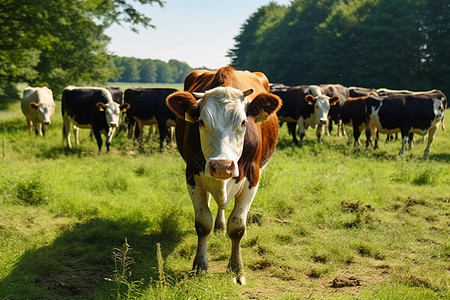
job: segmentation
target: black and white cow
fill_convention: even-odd
[[[125,89],[124,102],[130,104],[130,109],[127,110],[128,128],[129,136],[130,138],[134,135],[138,140],[142,148],[142,143],[143,129],[144,125],[158,125],[158,128],[160,136],[160,150],[163,150],[163,143],[168,131],[173,131],[175,124],[176,116],[168,107],[166,103],[166,97],[177,91],[176,89],[166,88],[138,88],[134,89]]]
[[[70,133],[71,127],[73,128],[76,144],[79,145],[79,128],[87,128],[91,129],[96,139],[99,151],[100,151],[103,143],[101,133],[107,135],[106,145],[108,153],[115,130],[119,123],[120,112],[129,108],[129,104],[120,105],[113,101],[112,94],[108,89],[100,87],[79,87],[69,86],[64,89],[62,99],[63,134],[69,148],[73,148],[70,141]]]
[[[405,147],[409,140],[409,134],[414,133],[422,135],[428,134],[428,142],[424,152],[425,156],[429,155],[431,144],[436,133],[439,124],[443,119],[445,110],[447,106],[447,97],[440,91],[432,91],[427,93],[407,94],[395,94],[385,97],[371,96],[366,99],[367,115],[371,122],[379,132],[388,134],[400,132],[402,137],[402,144],[398,155],[403,155],[405,151]],[[377,140],[374,145],[377,146]]]
[[[300,86],[293,86],[286,90],[280,90],[272,89],[271,92],[279,96],[283,101],[283,105],[278,115],[280,121],[289,123],[288,124],[289,131],[293,138],[293,142],[302,146],[307,126],[311,126],[313,129],[317,127],[316,134],[319,144],[321,141],[322,126],[328,123],[328,113],[331,106],[336,105],[339,101],[339,97],[337,96],[330,97],[323,94],[321,88],[316,85],[304,85]],[[296,133],[296,126],[299,126],[300,141],[297,140]]]
[[[349,88],[344,86],[340,84],[319,84],[323,94],[331,98],[336,96],[340,99],[335,105],[331,105],[328,114],[329,121],[328,126],[328,132],[331,133],[333,128],[333,122],[337,127],[337,136],[346,136],[346,132],[341,119],[340,112],[342,107],[348,98],[350,93]]]

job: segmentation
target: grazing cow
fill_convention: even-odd
[[[422,94],[396,94],[384,97],[370,96],[366,101],[368,117],[379,132],[388,134],[393,133],[400,132],[402,137],[402,145],[398,155],[403,155],[405,151],[405,146],[408,142],[410,133],[416,133],[422,135],[428,134],[428,142],[424,154],[425,156],[429,155],[431,144],[438,127],[439,123],[443,118],[445,110],[447,106],[447,97],[440,91],[436,91]],[[377,146],[377,140],[374,145]]]
[[[70,133],[72,122],[76,144],[79,145],[79,128],[91,128],[96,139],[99,151],[100,152],[103,142],[101,136],[101,132],[107,136],[106,142],[107,152],[109,152],[110,146],[115,130],[118,125],[121,110],[124,111],[129,108],[129,104],[120,105],[113,101],[111,93],[108,89],[100,87],[79,87],[69,86],[64,89],[62,97],[63,134],[66,140],[68,148],[72,148],[70,140]]]
[[[113,101],[121,105],[124,103],[123,94],[122,90],[118,87],[108,87],[105,89],[109,90],[112,96]]]
[[[376,90],[374,89],[362,87],[358,87],[353,86],[349,87],[349,97],[355,98],[358,97],[367,96],[371,94],[376,94]]]
[[[342,107],[346,101],[349,96],[349,88],[345,87],[340,84],[321,84],[320,87],[323,94],[331,98],[335,96],[339,97],[339,102],[335,105],[331,105],[328,114],[329,121],[328,126],[328,132],[331,133],[333,128],[333,123],[337,125],[337,136],[346,136],[345,128],[342,123],[340,113]]]
[[[302,146],[305,133],[307,124],[313,128],[317,126],[316,135],[320,144],[321,140],[322,125],[326,124],[328,120],[328,113],[330,106],[336,105],[340,98],[337,96],[330,97],[322,94],[322,91],[320,87],[316,85],[305,85],[303,86],[295,86],[291,87],[285,91],[278,91],[274,90],[273,93],[279,96],[283,99],[283,106],[278,116],[282,120],[288,123],[289,132],[292,134],[293,142]],[[299,129],[300,141],[297,140],[296,133],[296,127],[298,123]]]
[[[128,127],[129,137],[131,138],[134,130],[135,137],[137,138],[141,148],[142,144],[143,129],[144,125],[152,125],[157,124],[158,126],[160,138],[160,150],[163,150],[163,143],[167,133],[167,128],[175,126],[176,115],[170,110],[166,104],[166,97],[177,91],[176,89],[162,88],[147,89],[143,88],[138,88],[136,89],[125,89],[124,102],[130,104],[130,109],[127,110]]]
[[[342,107],[340,112],[341,120],[344,125],[352,126],[353,129],[354,145],[355,146],[359,145],[359,138],[363,130],[367,131],[366,132],[366,148],[370,147],[371,143],[371,133],[368,120],[366,117],[366,99],[370,96],[362,96],[358,97],[349,97]]]
[[[37,135],[45,136],[46,127],[51,123],[51,117],[54,113],[55,109],[55,105],[52,91],[46,87],[27,87],[23,92],[23,98],[21,103],[21,107],[22,111],[25,116],[29,131],[31,134],[31,128],[33,125],[36,136]]]
[[[246,284],[240,247],[241,240],[246,230],[247,214],[258,188],[261,169],[267,164],[276,147],[278,132],[278,120],[276,114],[282,103],[280,98],[270,93],[268,81],[264,74],[256,72],[238,71],[230,67],[225,67],[214,71],[195,71],[187,76],[185,83],[185,91],[171,94],[167,99],[167,104],[177,116],[176,125],[176,139],[179,151],[186,163],[186,178],[188,190],[195,210],[195,226],[198,237],[197,250],[193,265],[194,271],[206,271],[208,267],[207,241],[213,227],[213,219],[209,206],[209,201],[212,194],[219,208],[215,226],[216,230],[225,228],[225,211],[234,196],[234,206],[227,223],[227,232],[233,242],[229,267],[237,276],[236,281],[241,284]]]

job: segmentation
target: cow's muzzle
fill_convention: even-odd
[[[229,179],[229,178],[238,176],[238,173],[236,165],[232,160],[221,159],[217,159],[215,160],[211,160],[209,163],[209,170],[210,176],[216,179],[224,180]]]
[[[327,123],[327,119],[320,119],[319,124],[323,125]]]

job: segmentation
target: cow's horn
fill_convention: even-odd
[[[247,90],[243,92],[244,96],[246,97],[252,94],[254,90],[250,88],[250,89]]]
[[[193,92],[194,97],[198,99],[200,99],[204,97],[205,93],[199,92]]]

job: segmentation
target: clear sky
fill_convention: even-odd
[[[229,64],[230,60],[226,56],[227,50],[234,47],[234,37],[238,35],[244,22],[260,7],[274,1],[281,5],[289,5],[292,0],[166,0],[163,9],[156,5],[147,5],[142,7],[142,12],[152,19],[152,23],[156,28],[140,28],[137,34],[131,31],[128,24],[110,26],[106,32],[112,39],[108,47],[109,51],[116,55],[129,57],[158,59],[166,62],[171,59],[182,61],[194,68],[205,67],[215,69]]]

